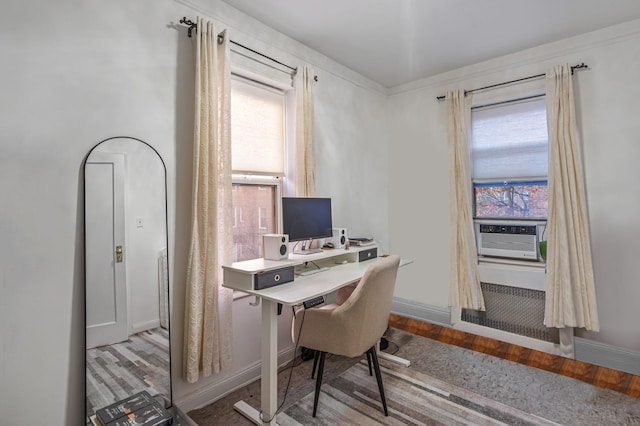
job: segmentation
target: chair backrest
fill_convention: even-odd
[[[335,314],[343,317],[348,323],[349,337],[345,339],[350,341],[343,355],[350,356],[357,356],[363,353],[375,344],[385,332],[388,326],[388,322],[396,279],[400,261],[400,257],[396,255],[391,255],[377,260],[369,267],[351,295],[344,303],[335,309]]]
[[[361,355],[375,345],[386,330],[390,313],[394,288],[400,260],[399,256],[392,255],[368,261],[369,265],[363,276],[350,296],[340,305],[331,305],[308,309],[301,315],[297,315],[292,322],[292,333],[293,341],[304,347],[343,356],[353,357]]]

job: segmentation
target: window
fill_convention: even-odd
[[[233,203],[237,216],[233,230],[234,262],[262,257],[262,235],[278,232],[281,203],[281,181],[285,174],[285,92],[234,75],[231,87],[231,122],[233,185]]]
[[[547,214],[548,135],[546,120],[546,108],[544,96],[537,98],[498,104],[493,106],[474,108],[472,112],[471,147],[471,167],[475,209],[475,217],[480,218],[494,217],[509,218],[546,218]]]
[[[547,215],[547,181],[507,181],[503,182],[474,183],[475,213],[475,217],[524,217],[545,218]]]
[[[262,235],[269,233],[276,233],[278,228],[276,211],[279,204],[279,192],[278,183],[274,180],[272,185],[263,185],[261,190],[259,185],[250,182],[234,183],[236,190],[233,194],[233,203],[236,208],[245,213],[242,219],[238,221],[237,225],[233,230],[234,262],[262,257]]]

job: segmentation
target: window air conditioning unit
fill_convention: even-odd
[[[485,256],[508,258],[531,260],[538,261],[538,244],[540,232],[540,228],[544,223],[531,222],[497,221],[491,221],[479,220],[475,222],[476,238],[478,255]]]

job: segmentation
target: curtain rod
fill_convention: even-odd
[[[547,74],[539,74],[537,75],[531,76],[500,83],[465,91],[465,95],[469,93],[473,93],[474,92],[493,88],[518,82],[539,78],[543,77]],[[574,70],[578,69],[589,68],[586,64],[582,63],[571,67],[572,75]],[[447,95],[436,96],[436,100],[441,101],[445,99]]]
[[[229,42],[239,47],[247,50],[253,53],[262,57],[292,70],[292,76],[297,74],[298,68],[290,66],[253,49],[234,41],[230,39]],[[192,32],[194,29],[197,30],[197,23],[190,20],[185,17],[183,17],[179,22],[183,24],[188,25],[188,31],[187,33],[188,37],[192,37]],[[221,32],[218,36],[218,43],[222,43],[224,37]],[[314,81],[318,82],[318,77],[316,74],[314,77]]]

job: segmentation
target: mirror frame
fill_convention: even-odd
[[[92,153],[101,145],[115,139],[128,139],[145,145],[153,151],[159,159],[162,165],[164,188],[164,206],[165,222],[164,226],[165,234],[165,244],[167,256],[166,269],[167,277],[168,323],[167,327],[168,337],[168,358],[169,362],[168,375],[168,389],[169,395],[163,395],[165,402],[165,408],[169,409],[173,407],[173,390],[171,348],[171,329],[172,325],[171,312],[171,307],[172,303],[171,294],[170,256],[168,218],[167,170],[164,160],[160,154],[152,145],[138,138],[127,136],[114,136],[103,140],[95,144],[88,152],[84,158],[82,163],[83,181],[83,201],[82,212],[83,216],[84,246],[84,280],[85,284],[84,301],[84,324],[85,338],[84,342],[85,362],[85,379],[84,381],[85,413],[87,424],[91,424],[89,418],[93,415],[87,411],[87,359],[86,338],[87,316],[87,294],[86,290],[87,280],[87,257],[86,253],[87,239],[86,206],[86,165]]]

